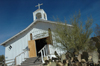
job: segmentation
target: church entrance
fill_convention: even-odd
[[[35,57],[40,56],[42,55],[37,53],[46,45],[49,44],[51,44],[50,37],[49,35],[48,37],[40,38],[41,39],[32,40],[28,41],[28,48],[30,49],[29,52],[29,57]]]
[[[46,39],[48,38],[43,38],[41,39],[35,40],[36,44],[37,56],[39,56],[41,55],[37,53],[47,44],[47,40]]]
[[[46,37],[33,40],[32,37],[32,32],[30,35],[30,41],[28,41],[29,54],[29,57],[34,57],[41,56],[41,55],[37,53],[47,44],[52,44],[53,46],[52,38],[51,29],[49,27],[48,31],[48,35],[50,35]]]

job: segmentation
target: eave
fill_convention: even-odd
[[[4,42],[0,44],[0,45],[5,46],[6,44],[7,43],[18,36],[26,31],[32,26],[36,23],[39,22],[49,23],[53,24],[57,24],[57,22],[50,21],[46,20],[38,19],[33,22],[26,28],[20,32],[15,35]],[[68,24],[67,24],[69,26],[73,26]],[[62,24],[64,24],[63,22]]]

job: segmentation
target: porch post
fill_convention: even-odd
[[[43,54],[41,50],[41,55],[42,63],[44,63],[43,56]]]
[[[43,49],[44,55],[45,58],[45,52],[46,48],[44,47]]]
[[[51,30],[52,29],[48,28],[49,39],[49,43],[53,45],[52,39],[52,35]]]

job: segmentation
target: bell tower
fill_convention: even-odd
[[[33,12],[33,21],[34,21],[38,19],[48,20],[47,19],[47,15],[43,9],[40,9],[40,6],[44,4],[39,4],[34,7],[38,7],[38,9],[37,10]]]

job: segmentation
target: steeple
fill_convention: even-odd
[[[38,9],[37,10],[33,12],[33,21],[37,20],[38,19],[48,20],[47,19],[47,15],[43,9],[40,9],[40,6],[44,4],[41,4],[37,3],[39,4],[34,7],[38,7]]]

